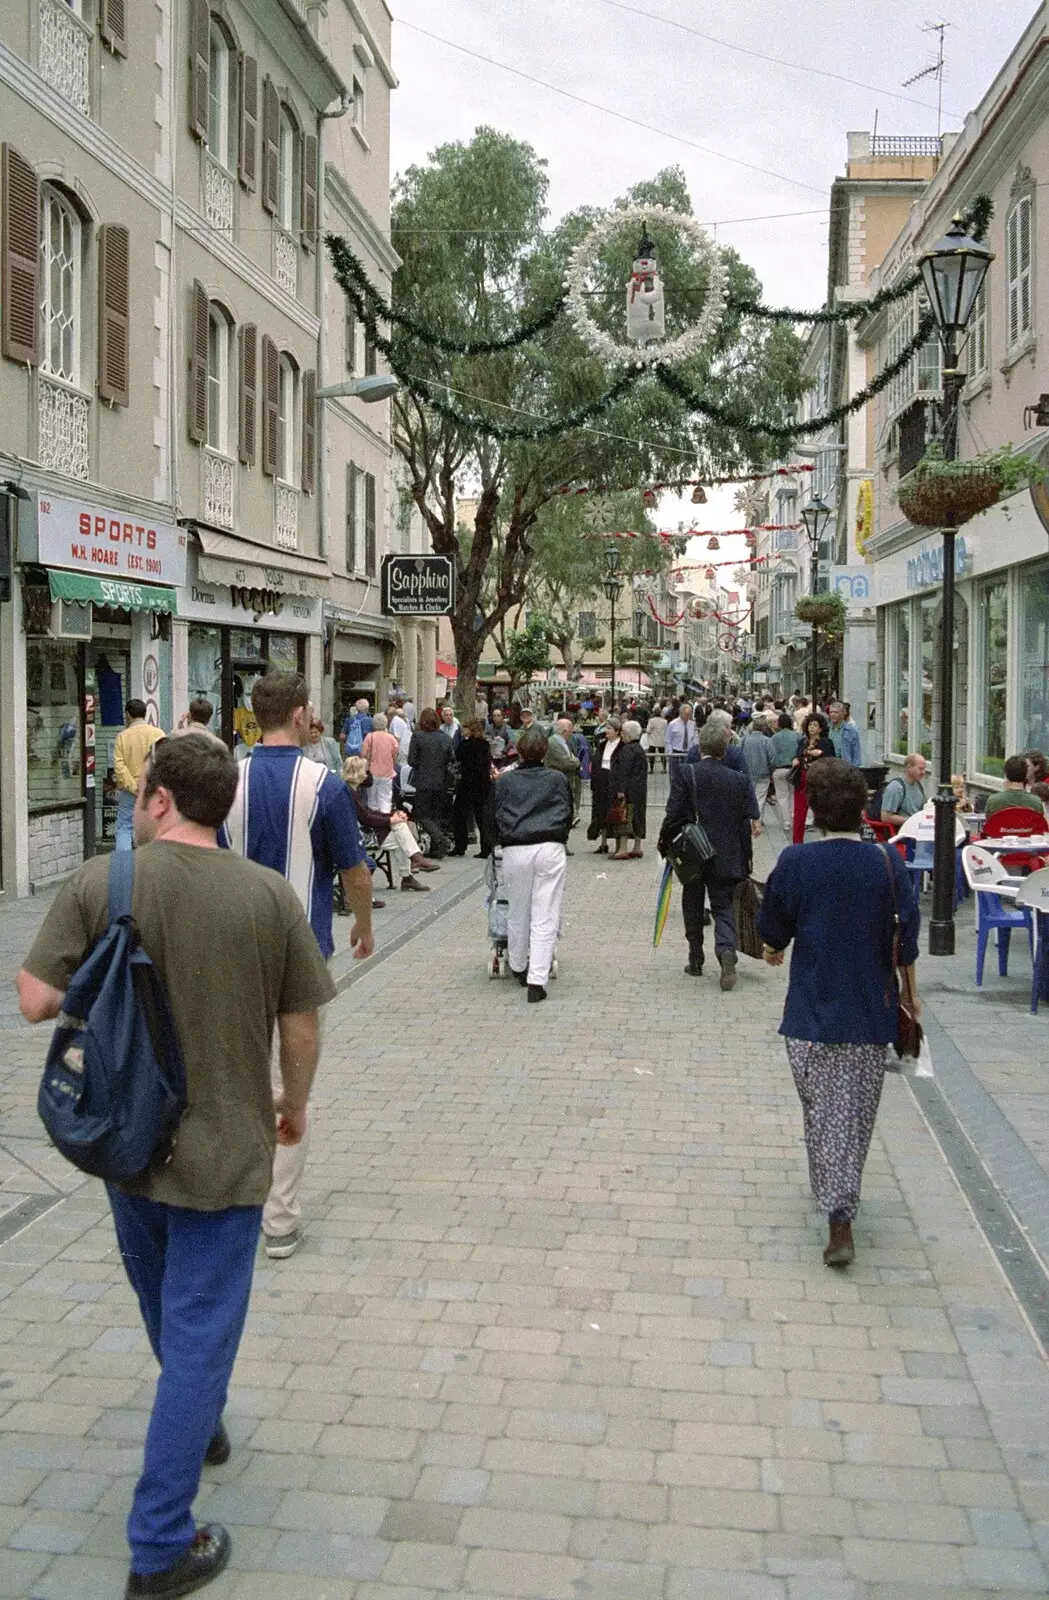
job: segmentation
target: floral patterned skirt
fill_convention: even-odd
[[[785,1041],[789,1062],[802,1107],[812,1195],[820,1209],[837,1220],[852,1220],[858,1208],[862,1174],[871,1141],[885,1073],[887,1050],[885,1045],[824,1043],[787,1037]]]

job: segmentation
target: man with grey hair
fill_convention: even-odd
[[[569,742],[574,730],[574,725],[571,717],[558,717],[553,731],[549,736],[544,764],[548,768],[565,773],[569,781],[573,802],[573,827],[579,814],[581,799],[580,759],[574,752]]]
[[[697,820],[704,828],[715,852],[699,876],[683,886],[682,909],[689,954],[686,975],[697,977],[702,974],[704,910],[708,897],[714,924],[715,953],[719,964],[721,990],[731,990],[736,984],[737,940],[733,903],[735,886],[750,874],[752,834],[758,823],[759,812],[753,786],[745,774],[726,768],[723,762],[730,734],[720,721],[709,720],[699,732],[699,762],[678,762],[674,769],[666,812],[659,838],[659,852],[666,857],[672,841],[684,826]]]
[[[669,768],[672,774],[696,744],[696,727],[691,704],[686,702],[681,705],[679,714],[668,724],[665,737],[665,745]]]

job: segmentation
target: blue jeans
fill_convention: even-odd
[[[120,790],[117,799],[115,850],[131,850],[133,846],[133,834],[132,819],[136,796],[125,790]]]
[[[137,1484],[127,1526],[134,1573],[152,1574],[168,1569],[194,1540],[196,1528],[190,1509],[198,1490],[205,1452],[222,1416],[230,1378],[246,1317],[263,1208],[249,1205],[210,1212],[191,1210],[131,1196],[107,1187],[125,1272],[138,1298],[149,1339],[161,1369],[145,1444],[143,1472]]]

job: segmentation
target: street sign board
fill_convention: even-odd
[[[440,555],[388,555],[383,558],[381,589],[383,614],[387,616],[444,616],[453,614],[455,602],[455,567],[452,557]]]

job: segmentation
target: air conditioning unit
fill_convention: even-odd
[[[88,641],[92,638],[92,612],[90,604],[61,599],[52,602],[50,618],[50,633],[54,637]]]

